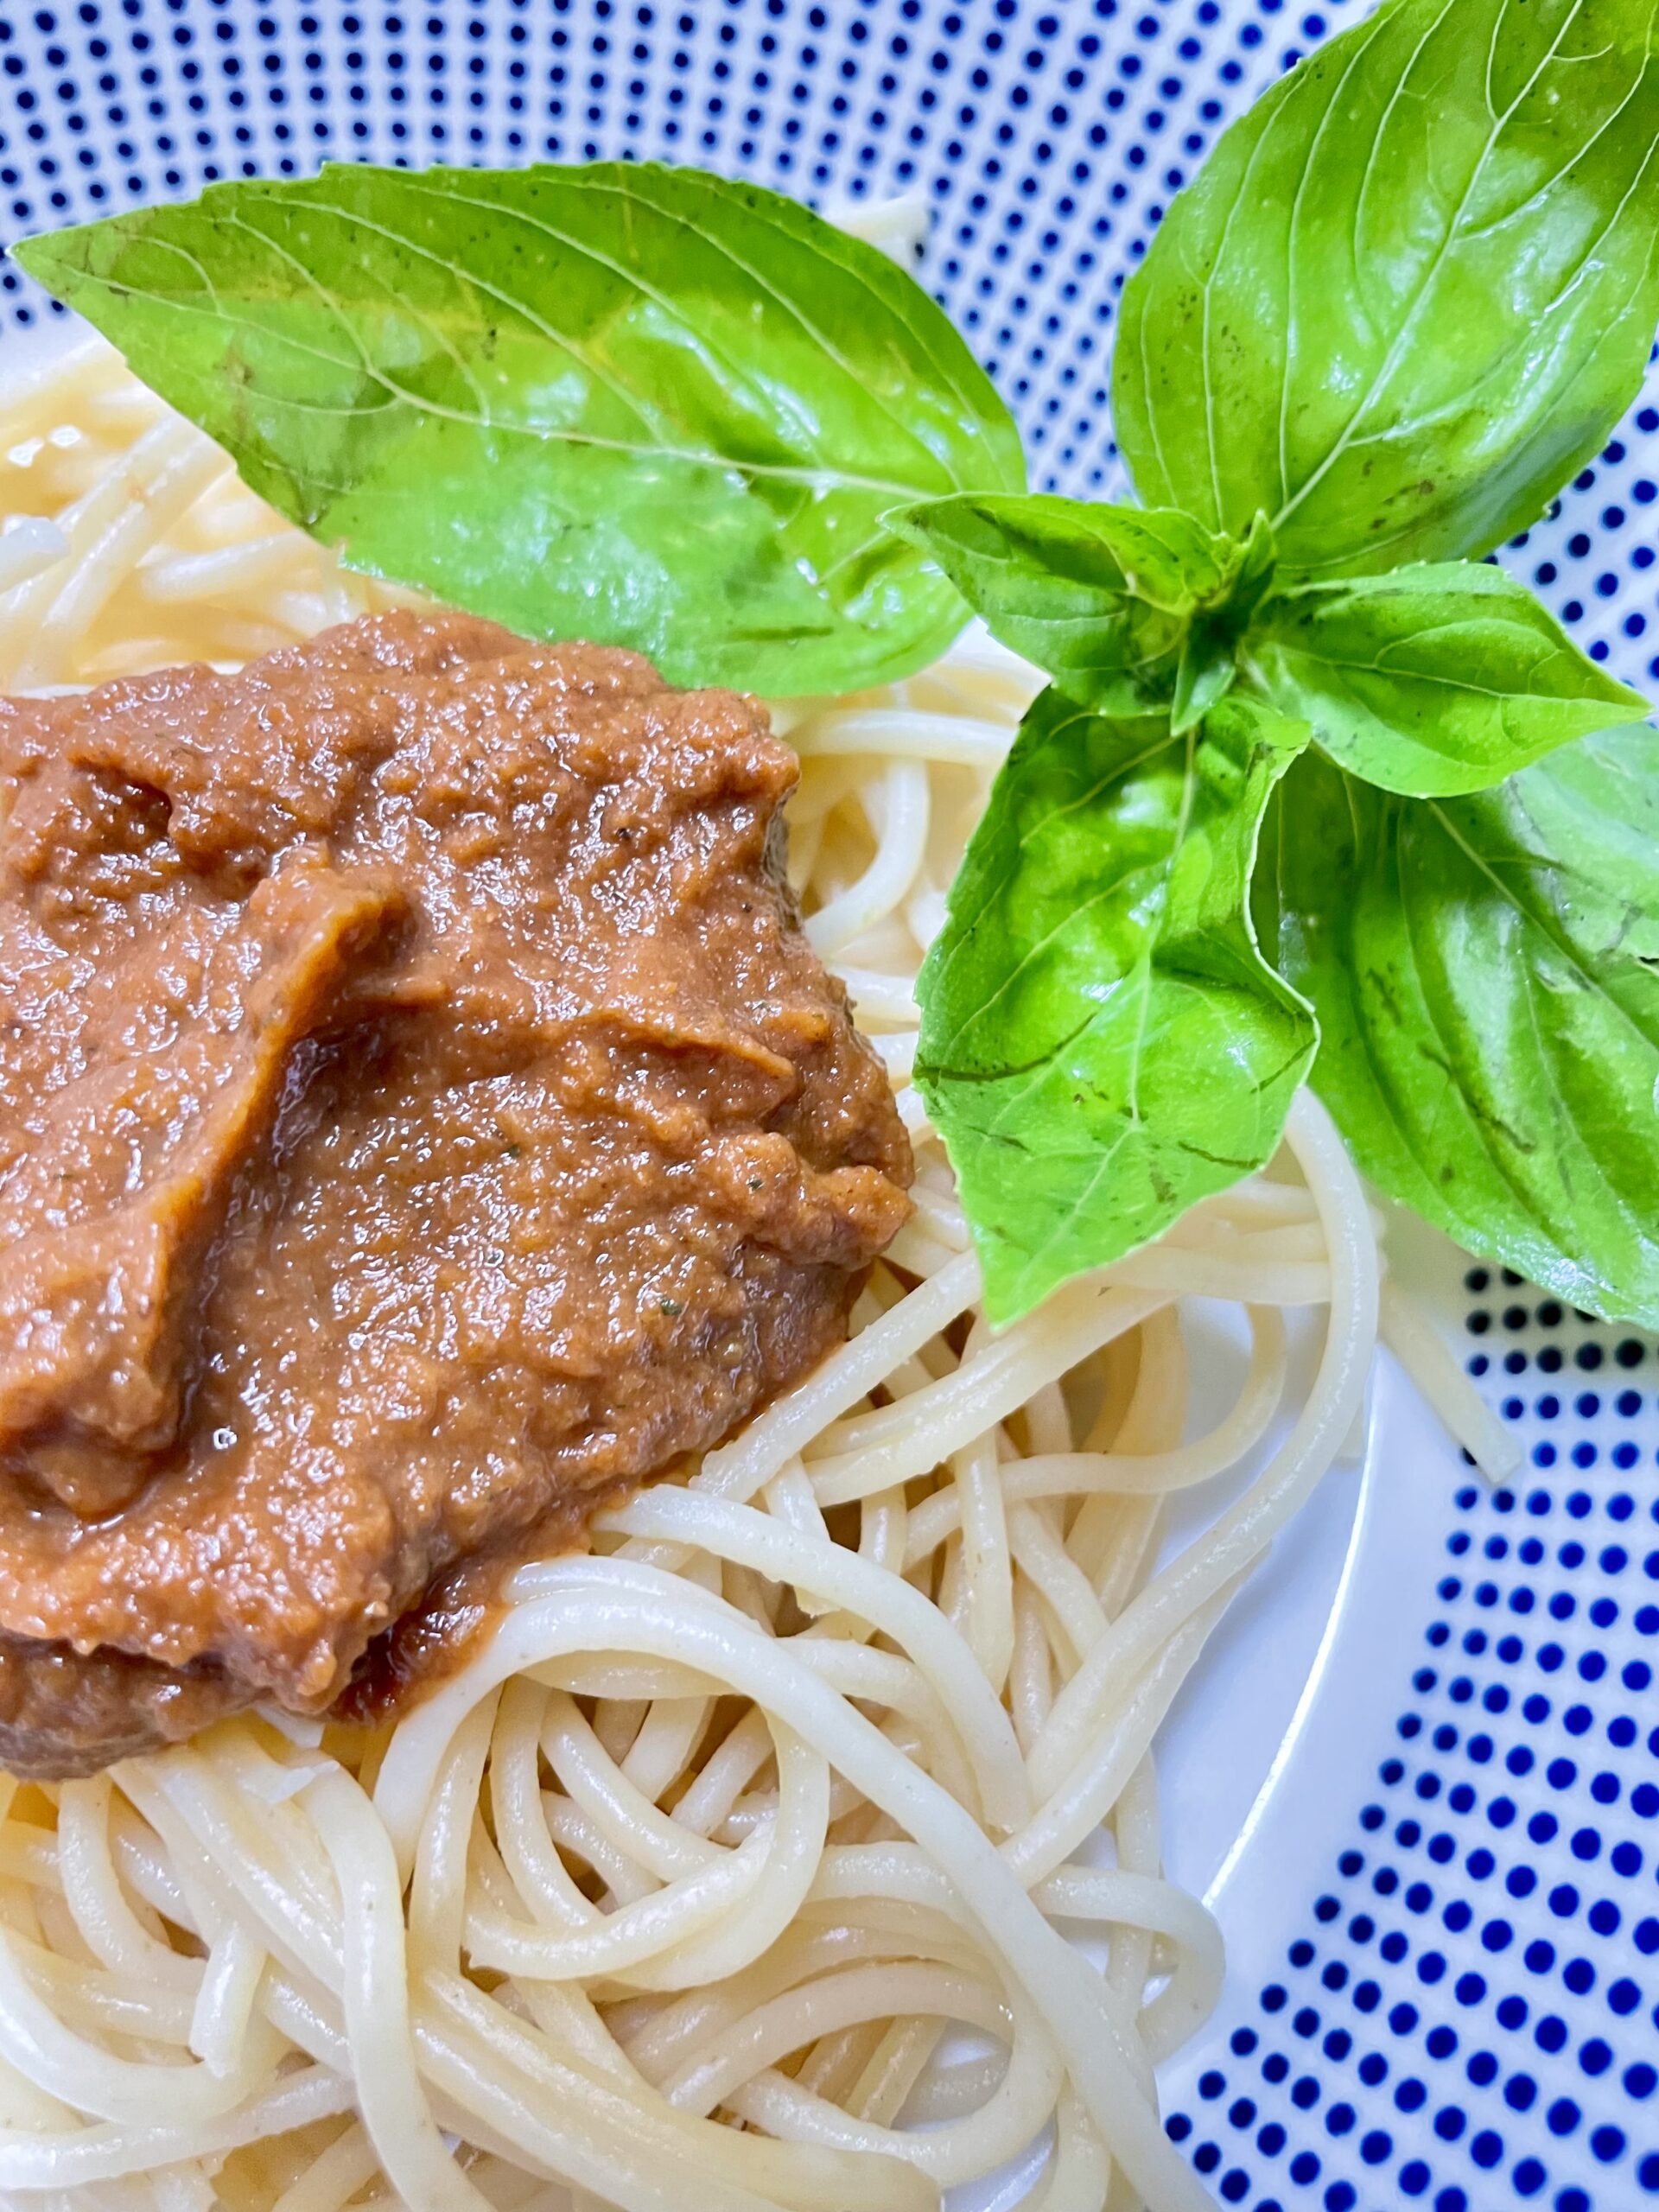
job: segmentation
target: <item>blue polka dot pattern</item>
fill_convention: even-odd
[[[1650,1341],[1588,1321],[1495,1269],[1467,1274],[1466,1359],[1471,1373],[1525,1440],[1529,1465],[1512,1487],[1491,1491],[1471,1476],[1452,1496],[1437,1597],[1390,1745],[1378,1749],[1374,1791],[1332,1853],[1328,1880],[1255,2005],[1167,2126],[1197,2160],[1240,2173],[1239,2205],[1480,2208],[1546,2203],[1559,2212],[1626,2212],[1659,2196],[1659,1707],[1652,1694],[1659,1648],[1659,1367]]]
[[[1358,6],[1302,12],[1277,0],[27,0],[0,14],[0,235],[51,226],[243,175],[306,174],[325,157],[424,163],[641,156],[748,171],[817,203],[921,189],[934,217],[923,270],[1016,408],[1040,484],[1080,493],[1122,490],[1106,397],[1116,299],[1160,216],[1227,119]],[[1504,1276],[1469,1275],[1466,1359],[1528,1446],[1525,1478],[1494,1495],[1472,1481],[1446,1500],[1438,1601],[1366,1802],[1334,1812],[1325,1886],[1287,1902],[1282,1968],[1224,2028],[1214,2063],[1167,2121],[1218,2202],[1253,2212],[1625,2212],[1659,2197],[1659,1367],[1647,1342],[1593,1325]],[[1507,556],[1595,655],[1635,682],[1659,678],[1659,378],[1615,439]],[[0,343],[49,310],[13,268],[0,264]]]

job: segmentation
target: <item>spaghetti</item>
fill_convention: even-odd
[[[1021,2158],[1042,2212],[1205,2212],[1208,2196],[1160,2127],[1153,2072],[1204,2018],[1220,1985],[1221,1945],[1211,1916],[1162,1877],[1153,1745],[1160,1722],[1230,1596],[1357,1428],[1377,1334],[1380,1268],[1364,1194],[1320,1107],[1304,1095],[1273,1167],[1194,1211],[1156,1246],[1075,1284],[996,1337],[977,1311],[978,1272],[944,1156],[913,1088],[917,970],[983,796],[1035,686],[1034,673],[976,631],[912,682],[848,701],[795,702],[777,720],[802,755],[791,867],[817,949],[847,980],[918,1147],[917,1210],[862,1294],[848,1344],[681,1483],[655,1486],[596,1520],[591,1553],[524,1567],[492,1639],[429,1700],[379,1733],[254,1713],[92,1780],[0,1788],[0,2194],[32,2212],[118,2205],[125,2212],[340,2212],[340,2208],[658,2212],[913,2212]],[[0,393],[0,686],[73,686],[186,658],[234,663],[389,602],[248,493],[221,454],[87,340],[24,366]],[[1237,1302],[1252,1347],[1237,1402],[1209,1434],[1189,1438],[1183,1299]],[[1258,1460],[1259,1471],[1198,1541],[1157,1566],[1163,1499]],[[1318,1371],[1281,1441],[1268,1449],[1288,1386],[1287,1313],[1323,1317]],[[1436,1392],[1476,1453],[1502,1451],[1442,1374]],[[1407,1309],[1390,1300],[1390,1335],[1433,1364]]]

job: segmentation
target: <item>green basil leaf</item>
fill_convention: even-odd
[[[965,487],[1019,488],[1024,468],[1013,420],[941,309],[887,257],[773,193],[690,170],[620,163],[489,171],[331,167],[308,181],[220,183],[190,205],[149,207],[32,240],[16,251],[29,271],[106,332],[146,381],[226,448],[253,488],[362,569],[418,587],[536,637],[578,637],[638,647],[677,682],[720,681],[775,693],[851,688],[903,675],[942,651],[963,619],[956,593],[880,520],[893,505]]]
[[[1183,640],[1169,713],[1173,734],[1181,736],[1198,726],[1231,689],[1237,671],[1230,644],[1209,624],[1191,626]]]
[[[1113,1260],[1156,1236],[1196,1200],[1230,1184],[1271,1156],[1317,1034],[1306,1007],[1261,959],[1249,912],[1249,887],[1260,822],[1270,791],[1307,734],[1256,702],[1228,699],[1199,730],[1176,737],[1164,718],[1116,719],[1089,714],[1049,690],[1032,707],[950,893],[947,922],[923,969],[917,1079],[952,1158],[983,1264],[988,1307],[997,1322],[1014,1319],[1070,1275]]]
[[[1140,495],[1236,533],[1260,507],[1271,517],[1285,570],[1338,575],[1485,551],[1536,518],[1559,486],[1598,450],[1637,390],[1659,312],[1659,73],[1652,0],[1388,0],[1373,16],[1326,43],[1277,84],[1224,137],[1192,187],[1177,197],[1125,295],[1115,355],[1114,425]]]
[[[888,517],[890,527],[927,551],[997,638],[1048,672],[1070,697],[1109,714],[1128,717],[1164,706],[1172,698],[1185,635],[1193,612],[1223,590],[1237,550],[1178,512],[1127,509],[1043,495],[984,495],[968,493],[918,505]]]
[[[1409,567],[1384,575],[1313,586],[1270,599],[1262,607],[1243,647],[1248,671],[1281,710],[1308,721],[1325,751],[1364,781],[1417,796],[1452,795],[1486,788],[1569,741],[1647,715],[1648,703],[1580,652],[1529,591],[1499,569],[1482,563]]]
[[[1659,734],[1642,727],[1580,741],[1485,794],[1414,801],[1366,787],[1311,752],[1281,785],[1264,829],[1255,887],[1263,946],[1316,1007],[1323,1036],[1313,1078],[1363,1171],[1464,1244],[1602,1316],[1659,1327]]]

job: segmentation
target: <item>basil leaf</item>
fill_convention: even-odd
[[[996,637],[1047,671],[1067,696],[1105,714],[1128,717],[1168,708],[1178,735],[1198,724],[1233,682],[1235,640],[1271,580],[1274,556],[1272,534],[1258,514],[1243,542],[1208,532],[1177,510],[1134,510],[1042,495],[969,494],[921,504],[888,517],[890,526],[926,549]]]
[[[1259,957],[1247,895],[1261,817],[1273,787],[1307,734],[1255,702],[1228,700],[1199,730],[1178,738],[1162,718],[1117,719],[1088,714],[1050,690],[1031,709],[950,893],[947,921],[923,969],[917,1080],[952,1158],[982,1262],[988,1311],[1001,1323],[1028,1309],[1065,1278],[1117,1257],[1154,1236],[1198,1199],[1230,1184],[1271,1155],[1317,1034],[1307,1008]]]
[[[1170,708],[1172,733],[1180,735],[1198,726],[1231,689],[1237,671],[1230,645],[1208,625],[1191,627],[1184,639]]]
[[[1653,0],[1393,0],[1297,66],[1224,136],[1194,185],[1176,199],[1126,293],[1115,355],[1114,425],[1141,497],[1185,508],[1212,529],[1236,531],[1261,507],[1271,517],[1284,569],[1322,575],[1378,570],[1403,561],[1483,553],[1535,518],[1560,485],[1597,450],[1637,391],[1659,311],[1659,78]]]
[[[1648,702],[1582,655],[1529,590],[1497,568],[1482,563],[1410,567],[1388,575],[1310,587],[1266,601],[1243,649],[1251,677],[1282,711],[1307,720],[1325,752],[1366,782],[1418,796],[1451,795],[1486,788],[1573,738],[1646,716]]]
[[[1659,1078],[1659,734],[1643,727],[1581,741],[1486,794],[1414,802],[1364,786],[1311,753],[1284,782],[1268,816],[1255,885],[1263,946],[1315,1005],[1323,1036],[1313,1078],[1363,1171],[1464,1244],[1602,1316],[1659,1326],[1659,1177],[1655,1174],[1655,1102]]]
[[[918,505],[888,517],[889,526],[927,551],[997,638],[1048,672],[1070,697],[1112,715],[1131,716],[1166,705],[1172,696],[1192,613],[1223,588],[1236,550],[1179,512],[1134,510],[1042,495],[981,495],[964,493]]]
[[[114,339],[140,376],[227,448],[253,488],[362,569],[418,587],[536,637],[575,636],[644,650],[674,682],[721,681],[775,693],[852,688],[903,675],[941,652],[962,622],[957,595],[879,519],[893,505],[966,486],[1019,487],[1024,469],[1013,420],[941,309],[887,257],[772,193],[690,170],[619,163],[490,171],[330,167],[308,181],[221,183],[189,205],[151,207],[32,240],[16,251],[24,267]]]

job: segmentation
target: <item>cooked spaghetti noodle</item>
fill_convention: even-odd
[[[18,2207],[331,2212],[349,2206],[650,2212],[923,2212],[948,2190],[1027,2157],[1043,2212],[1203,2212],[1208,2196],[1160,2128],[1153,2069],[1202,2020],[1219,1986],[1220,1940],[1207,1912],[1162,1878],[1152,1742],[1228,1599],[1356,1430],[1378,1331],[1379,1260],[1363,1193],[1319,1106],[1304,1096],[1274,1168],[1198,1208],[1156,1246],[1069,1287],[996,1337],[978,1314],[978,1273],[945,1160],[912,1088],[916,973],[969,832],[1036,678],[977,632],[912,683],[779,715],[803,759],[791,865],[817,950],[845,978],[894,1083],[918,1154],[915,1213],[864,1292],[848,1344],[682,1483],[651,1488],[596,1522],[592,1552],[523,1567],[492,1639],[432,1698],[381,1734],[248,1715],[183,1747],[56,1787],[0,1785],[0,2194]],[[218,452],[87,340],[11,375],[0,399],[0,686],[71,686],[188,658],[234,663],[386,601],[241,487]],[[1182,1300],[1236,1300],[1252,1345],[1237,1402],[1209,1433],[1190,1440]],[[1248,1461],[1259,1471],[1203,1536],[1157,1567],[1162,1501]],[[1281,1441],[1266,1448],[1287,1389],[1286,1312],[1321,1317],[1318,1371]],[[1491,1446],[1478,1414],[1461,1414],[1465,1443]]]

